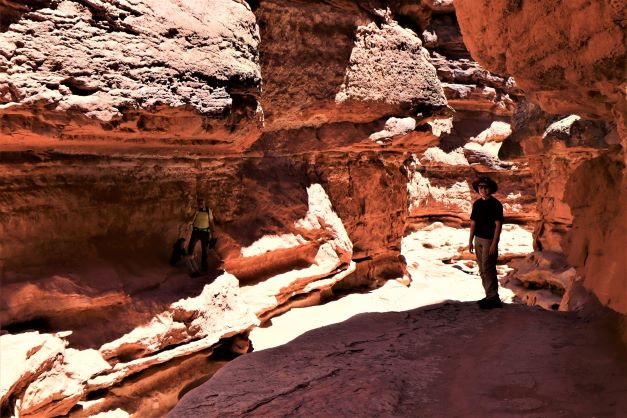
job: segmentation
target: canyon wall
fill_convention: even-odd
[[[531,160],[538,190],[539,204],[542,220],[536,232],[536,249],[562,253],[569,264],[576,267],[583,286],[595,295],[601,303],[623,314],[627,314],[627,267],[625,263],[627,227],[627,174],[625,170],[627,138],[625,127],[625,53],[624,6],[616,1],[582,2],[523,2],[501,1],[484,3],[468,0],[455,1],[460,26],[467,46],[475,58],[489,70],[513,76],[525,93],[540,109],[530,105],[522,106],[514,122],[518,127],[504,148],[510,157],[520,153]]]
[[[407,157],[439,142],[430,123],[451,114],[441,82],[419,35],[396,21],[383,2],[262,2],[253,9],[242,1],[214,0],[190,5],[168,2],[40,1],[28,5],[2,1],[0,43],[1,247],[2,295],[0,314],[3,330],[3,377],[1,399],[3,412],[31,416],[66,414],[85,416],[121,406],[134,413],[163,413],[174,405],[176,396],[209,370],[205,366],[189,376],[171,379],[176,364],[196,364],[221,347],[240,353],[247,351],[246,334],[250,329],[293,306],[316,303],[340,289],[377,286],[390,279],[408,280],[400,249],[409,207]],[[174,240],[189,237],[189,223],[197,196],[206,198],[216,217],[218,242],[206,276],[190,280],[185,267],[167,265]],[[151,403],[134,404],[135,395],[156,389],[159,400],[156,411]],[[154,376],[150,383],[139,380],[146,372]]]
[[[120,407],[130,412],[163,414],[177,402],[176,397],[211,369],[204,359],[216,350],[247,352],[246,332],[292,307],[319,303],[339,292],[376,287],[388,280],[408,281],[400,240],[409,231],[435,220],[466,227],[473,197],[470,184],[479,173],[496,178],[508,221],[535,228],[537,252],[556,254],[565,271],[571,264],[602,303],[624,313],[624,275],[620,243],[625,234],[625,202],[613,198],[624,189],[624,120],[616,87],[618,55],[607,56],[608,74],[576,65],[561,72],[587,88],[578,92],[567,84],[546,84],[550,92],[537,90],[548,71],[526,73],[519,64],[527,55],[490,57],[515,42],[490,45],[506,36],[508,14],[489,9],[498,25],[475,29],[480,18],[467,2],[460,1],[457,17],[451,1],[263,1],[211,0],[190,4],[173,1],[40,1],[28,4],[0,1],[0,269],[3,289],[0,312],[5,347],[19,347],[7,361],[32,365],[11,375],[15,380],[2,385],[2,408],[28,416],[63,414],[86,416]],[[205,197],[215,216],[217,241],[206,277],[189,279],[185,266],[167,265],[174,240],[187,237],[196,197]],[[174,377],[173,367],[186,364],[190,370],[202,363],[195,375]],[[131,401],[148,393],[154,388],[159,405]],[[603,119],[593,122],[548,113],[570,113],[575,106],[582,117]],[[528,91],[544,112],[523,99]],[[475,35],[490,30],[495,40]],[[600,16],[615,18],[609,7]],[[591,206],[587,196],[598,195]]]

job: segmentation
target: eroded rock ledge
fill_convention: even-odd
[[[627,314],[626,286],[627,264],[623,262],[625,253],[624,238],[627,234],[627,196],[626,147],[624,77],[625,73],[624,8],[614,1],[564,3],[557,6],[551,2],[523,2],[501,1],[486,3],[462,0],[455,3],[461,29],[469,49],[475,58],[489,70],[513,76],[527,95],[551,116],[525,105],[514,119],[514,132],[504,149],[523,151],[530,160],[535,174],[542,220],[536,232],[537,249],[563,252],[571,266],[575,266],[581,279],[579,284],[592,292],[602,303],[623,314]]]
[[[184,7],[173,2],[152,3],[55,1],[37,2],[32,7],[3,2],[3,13],[9,15],[7,28],[0,34],[0,113],[2,120],[3,146],[16,142],[23,144],[58,144],[59,140],[99,142],[110,140],[117,142],[183,144],[197,141],[242,147],[258,136],[262,116],[257,104],[261,82],[257,49],[259,37],[254,16],[246,5],[234,1],[216,0],[209,6],[199,4]]]

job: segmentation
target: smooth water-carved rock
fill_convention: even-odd
[[[622,395],[627,389],[622,373],[623,355],[610,346],[598,343],[607,340],[599,321],[579,321],[574,314],[560,314],[514,305],[485,314],[477,311],[475,303],[450,302],[409,311],[361,314],[341,323],[311,331],[282,346],[241,357],[220,370],[210,381],[186,394],[169,416],[180,417],[238,415],[292,415],[359,416],[382,415],[415,416],[462,416],[468,414],[495,417],[509,414],[520,415],[531,413],[549,416],[578,411],[587,415],[612,415],[626,407],[626,401]],[[603,390],[586,389],[586,396],[581,396],[582,388],[607,388]],[[530,362],[536,367],[533,373],[528,372]],[[485,383],[477,386],[477,378]]]
[[[47,334],[41,334],[36,331],[15,335],[4,335],[0,337],[2,352],[0,359],[2,367],[0,390],[0,401],[3,405],[16,392],[20,392],[30,383],[51,367],[57,357],[65,348],[65,342],[60,338]]]
[[[150,354],[159,352],[170,346],[176,346],[194,340],[211,338],[216,342],[223,336],[230,336],[229,333],[242,331],[256,323],[254,315],[240,299],[238,282],[233,275],[224,274],[205,287],[200,295],[194,298],[188,298],[172,304],[169,310],[155,317],[150,323],[145,326],[137,328],[130,333],[119,339],[103,345],[99,350],[105,358],[122,362],[145,357]]]
[[[624,238],[627,234],[627,185],[625,167],[622,153],[609,153],[584,162],[574,171],[566,186],[565,199],[573,211],[572,231],[569,235],[565,247],[569,262],[584,275],[583,285],[592,291],[602,304],[627,315],[627,266],[625,262],[625,242]]]
[[[89,393],[101,389],[109,389],[128,377],[148,368],[157,366],[172,360],[212,348],[223,338],[227,338],[246,331],[260,322],[240,296],[238,282],[233,276],[225,274],[206,286],[199,296],[182,300],[172,304],[168,310],[158,315],[149,323],[116,340],[103,345],[99,350],[78,350],[66,348],[67,342],[51,335],[32,333],[2,336],[3,357],[2,407],[13,405],[20,416],[41,415],[64,415]],[[31,342],[32,349],[21,341]]]

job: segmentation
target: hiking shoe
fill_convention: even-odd
[[[480,305],[484,303],[485,303],[485,302],[487,298],[485,297],[480,300],[476,301],[476,303]]]
[[[202,276],[201,272],[195,271],[189,274],[191,278],[197,278]]]
[[[482,301],[479,302],[479,307],[482,309],[487,309],[502,308],[502,303],[498,297],[496,298],[486,299]]]

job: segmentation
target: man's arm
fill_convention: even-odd
[[[469,245],[469,249],[470,253],[473,253],[474,251],[474,244],[473,242],[475,230],[475,221],[473,220],[471,220],[470,228]]]
[[[498,249],[498,243],[499,241],[502,228],[502,221],[498,220],[494,222],[496,225],[493,239],[490,247],[489,254],[492,255],[496,254]]]

